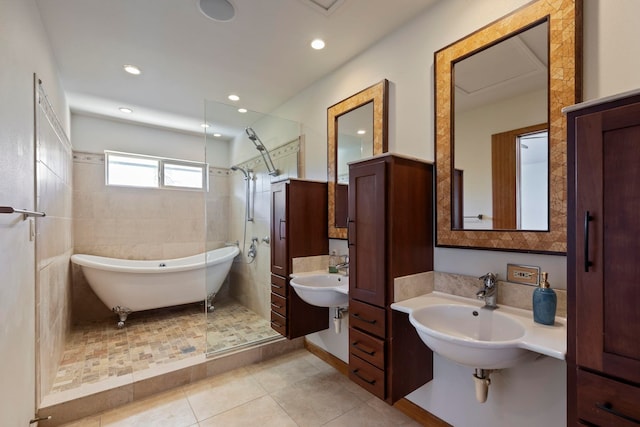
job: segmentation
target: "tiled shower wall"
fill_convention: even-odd
[[[239,165],[255,172],[255,179],[251,182],[253,198],[253,221],[246,222],[245,235],[245,183],[240,172],[235,173],[223,168],[209,168],[209,193],[189,191],[144,189],[104,186],[104,155],[95,153],[73,152],[74,252],[118,258],[139,259],[168,259],[192,255],[203,251],[223,246],[228,241],[237,241],[242,252],[233,265],[228,282],[222,288],[219,294],[227,294],[265,319],[269,318],[270,304],[270,245],[262,240],[270,235],[270,182],[299,176],[299,159],[302,154],[300,142],[296,140],[270,151],[279,173],[277,177],[269,177],[260,156]],[[75,322],[102,319],[113,315],[90,288],[79,267],[73,266],[72,314]],[[252,261],[247,257],[252,237],[258,238],[256,259]],[[205,241],[205,214],[207,224]]]
[[[64,349],[65,340],[70,324],[70,297],[71,289],[69,259],[73,251],[72,228],[72,151],[70,143],[47,100],[42,87],[38,85],[38,107],[36,113],[36,210],[45,212],[47,216],[35,218],[36,230],[36,341],[38,370],[36,369],[40,386],[36,396],[39,403],[50,389],[58,369],[58,364]]]
[[[227,220],[229,205],[229,175],[227,169],[209,168],[209,192],[149,189],[105,186],[104,154],[75,152],[73,166],[74,171],[73,190],[74,216],[74,252],[117,258],[146,260],[153,259],[168,259],[188,256],[203,252],[205,247],[214,248],[221,247],[228,238]],[[74,265],[73,278],[73,299],[72,308],[74,321],[96,320],[113,315],[91,290],[79,268]],[[205,243],[205,203],[209,213],[207,231],[209,241]]]
[[[270,151],[275,166],[279,171],[279,175],[275,177],[268,175],[266,168],[259,157],[239,165],[251,169],[255,172],[255,179],[252,183],[252,193],[254,198],[253,221],[245,221],[245,188],[241,173],[234,174],[232,180],[232,198],[230,208],[230,226],[231,232],[230,239],[240,241],[241,257],[233,264],[230,276],[229,294],[245,306],[266,319],[270,319],[270,295],[271,289],[270,280],[270,244],[263,241],[264,237],[270,237],[270,224],[271,182],[294,178],[304,174],[299,168],[303,153],[300,141],[296,140]],[[257,249],[257,255],[253,261],[247,256],[251,243],[252,236],[258,238]],[[243,246],[244,231],[246,223],[246,238]]]

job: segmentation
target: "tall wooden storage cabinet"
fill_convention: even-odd
[[[328,232],[327,228],[328,216],[328,196],[326,183],[290,179],[271,184],[271,325],[273,329],[290,339],[329,328],[329,315],[328,308],[313,306],[303,301],[289,284],[293,258],[328,254]]]
[[[572,107],[568,113],[568,182],[569,186],[568,243],[568,425],[609,426],[640,426],[640,151],[640,94],[603,102],[592,102]]]
[[[408,315],[391,310],[390,305],[394,300],[394,278],[433,270],[433,168],[431,164],[387,154],[349,165],[349,205],[348,240],[350,261],[349,318],[349,378],[380,398],[393,403],[432,379],[432,352],[420,339],[415,329],[409,322]]]

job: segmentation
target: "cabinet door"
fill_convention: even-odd
[[[284,277],[288,277],[288,257],[287,234],[287,197],[288,187],[285,182],[272,184],[271,195],[272,198],[271,203],[271,272]]]
[[[640,382],[640,262],[640,120],[640,103],[626,106],[578,117],[576,121],[576,211],[573,220],[577,223],[575,240],[576,256],[576,364],[635,382]]]
[[[386,230],[385,224],[386,212],[386,193],[385,188],[386,164],[383,160],[378,162],[359,164],[351,167],[349,173],[349,205],[348,238],[350,261],[350,297],[381,307],[385,307],[385,284],[386,270],[385,266]]]

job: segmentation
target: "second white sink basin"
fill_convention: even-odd
[[[340,274],[309,274],[298,276],[294,275],[290,282],[291,285],[299,296],[306,302],[313,305],[324,307],[339,307],[348,305],[348,298],[349,282],[348,277]]]
[[[525,327],[518,320],[503,314],[496,310],[492,311],[469,305],[457,304],[436,304],[416,310],[410,314],[410,321],[417,331],[421,339],[434,351],[456,362],[473,368],[492,369],[500,369],[510,367],[533,358],[536,354],[519,347],[520,340],[525,336]]]
[[[409,319],[424,343],[439,355],[468,367],[484,369],[504,369],[534,359],[541,354],[562,360],[566,358],[566,320],[557,316],[554,326],[541,325],[534,322],[531,311],[506,306],[502,306],[493,311],[481,308],[483,303],[477,300],[436,292],[393,303],[390,308],[409,315]]]

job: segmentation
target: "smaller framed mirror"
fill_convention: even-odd
[[[387,152],[388,94],[388,81],[386,79],[343,100],[327,109],[328,161],[328,195],[329,199],[328,208],[328,232],[330,238],[347,239],[347,230],[348,174],[348,163],[382,153]]]

